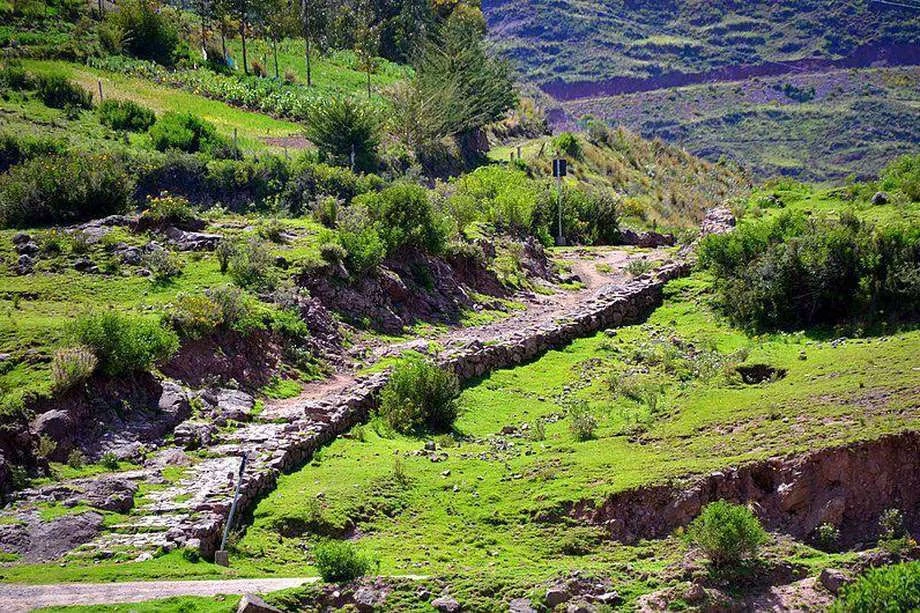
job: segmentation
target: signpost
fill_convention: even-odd
[[[220,549],[215,554],[215,563],[222,566],[229,566],[229,556],[226,548],[226,544],[238,502],[244,472],[248,456],[244,453],[241,458],[235,492],[227,520],[224,527]]]
[[[557,158],[553,160],[553,175],[556,180],[558,217],[558,230],[556,240],[558,246],[565,246],[565,241],[563,234],[562,196],[562,181],[563,177],[567,176],[567,160],[563,158]]]

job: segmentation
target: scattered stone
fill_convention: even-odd
[[[620,604],[624,601],[616,591],[610,591],[612,592],[607,592],[593,598],[594,601],[601,604],[609,606],[615,606]]]
[[[37,254],[40,250],[39,246],[33,241],[30,241],[22,243],[16,245],[15,249],[18,254],[32,255]]]
[[[570,598],[569,590],[564,586],[560,586],[549,587],[546,593],[545,598],[546,603],[549,608],[553,608],[568,601]]]
[[[260,597],[252,594],[245,594],[242,598],[237,608],[237,613],[282,613],[279,609],[269,605]]]
[[[616,329],[608,329],[604,331],[604,334],[608,337],[612,338],[616,337],[618,333]]]
[[[461,610],[461,605],[452,596],[442,596],[431,601],[431,605],[437,610],[443,613],[459,613]]]
[[[513,599],[509,604],[509,613],[537,613],[537,609],[534,608],[530,600],[526,598]]]
[[[427,451],[436,451],[436,443],[430,440],[425,442],[424,446],[424,450]]]
[[[385,594],[375,588],[367,586],[362,586],[355,591],[353,598],[355,607],[362,613],[370,613],[376,610],[382,604],[385,599]]]
[[[820,583],[832,594],[836,595],[842,587],[852,582],[852,577],[847,573],[843,571],[835,569],[823,569],[819,578]]]
[[[20,255],[17,261],[16,272],[19,275],[24,275],[29,274],[32,272],[34,264],[34,259],[28,255],[24,254]]]
[[[707,593],[704,587],[697,583],[692,583],[684,594],[684,600],[688,603],[693,604],[697,604],[705,601],[707,597]]]
[[[165,231],[166,236],[179,251],[213,251],[223,238],[221,235],[186,231],[174,227],[170,227]]]
[[[880,191],[874,194],[872,198],[871,203],[875,206],[880,206],[888,204],[890,201],[889,195],[885,192]]]
[[[85,257],[81,257],[76,260],[73,265],[73,268],[79,272],[91,274],[95,274],[99,272],[98,266],[90,259]]]
[[[32,237],[28,234],[23,232],[17,232],[12,238],[12,243],[17,246],[27,243],[32,241]]]

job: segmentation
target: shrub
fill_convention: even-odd
[[[414,248],[433,253],[441,252],[446,241],[447,230],[435,213],[431,204],[427,190],[419,185],[408,183],[398,183],[378,193],[363,194],[354,200],[353,207],[365,209],[369,218],[377,224],[379,233],[386,246],[387,254],[391,255],[404,248]]]
[[[870,323],[882,316],[912,320],[920,314],[920,228],[907,225],[876,228],[845,212],[839,219],[809,219],[800,213],[789,210],[774,218],[745,223],[728,235],[705,237],[699,249],[701,265],[715,274],[719,308],[736,324],[753,330],[799,329],[818,324],[836,324],[854,320]]]
[[[32,85],[33,79],[20,63],[6,62],[0,70],[0,88],[11,90],[22,90],[27,89]]]
[[[106,452],[100,459],[99,464],[108,470],[112,470],[113,471],[119,469],[119,462],[118,458],[114,453],[110,452]]]
[[[827,523],[823,523],[816,528],[814,537],[815,543],[819,548],[825,551],[833,551],[838,545],[840,538],[840,533],[838,528],[831,524]]]
[[[51,223],[67,224],[127,211],[133,192],[133,184],[121,160],[107,155],[81,155],[55,156],[30,160],[12,168],[0,178],[0,226],[9,227],[32,226]]]
[[[346,253],[345,263],[348,269],[357,274],[363,274],[379,266],[386,257],[386,245],[374,225],[354,215],[347,218],[346,223],[342,224],[338,234],[339,240]]]
[[[890,191],[899,191],[903,193],[913,202],[920,202],[920,154],[903,156],[893,162],[883,171],[880,185],[884,189]]]
[[[67,457],[67,465],[74,469],[79,469],[84,467],[86,463],[86,458],[84,454],[80,449],[74,449],[70,451]]]
[[[360,183],[357,175],[347,169],[321,164],[308,164],[294,169],[290,180],[286,185],[282,198],[283,205],[293,214],[297,215],[314,208],[315,203],[326,197],[330,196],[338,200],[348,203],[361,191],[366,191]]]
[[[564,154],[576,159],[580,159],[582,155],[582,148],[577,136],[570,132],[563,132],[552,139],[552,146],[560,156]]]
[[[41,458],[48,459],[53,455],[57,448],[57,442],[46,434],[41,434],[36,447],[36,455]]]
[[[160,151],[176,150],[191,153],[202,152],[216,154],[227,147],[227,142],[219,136],[214,125],[190,113],[165,112],[150,128],[149,133],[154,147]]]
[[[141,219],[149,225],[158,225],[168,223],[174,224],[191,221],[195,216],[195,210],[186,198],[164,192],[159,197],[148,198],[147,208],[142,212]]]
[[[271,290],[275,285],[277,280],[273,267],[273,260],[271,252],[261,240],[251,239],[237,247],[234,255],[229,262],[229,273],[234,282],[241,287],[257,290]]]
[[[720,500],[707,505],[689,527],[688,534],[691,542],[704,551],[715,568],[724,568],[738,564],[747,558],[756,556],[759,548],[768,538],[759,521],[747,507]]]
[[[359,170],[372,171],[376,168],[379,124],[377,113],[368,105],[346,97],[331,97],[315,101],[308,109],[306,130],[307,136],[317,147],[324,158],[338,165],[350,166],[350,156],[354,153],[354,167]]]
[[[457,416],[456,398],[459,392],[459,381],[456,375],[440,368],[430,361],[416,357],[410,357],[402,360],[394,367],[389,380],[382,391],[379,412],[388,425],[398,432],[409,433],[426,430],[445,431],[450,429]]]
[[[362,577],[370,570],[371,564],[369,559],[359,551],[353,543],[346,541],[337,541],[329,540],[317,544],[313,549],[315,563],[324,581],[338,583],[351,581]]]
[[[168,10],[162,10],[158,2],[154,0],[125,0],[118,3],[118,10],[110,12],[106,15],[106,21],[112,23],[117,30],[124,33],[122,41],[124,48],[136,57],[152,60],[165,65],[172,65],[179,40],[179,35],[175,26],[174,13]]]
[[[632,276],[640,276],[648,273],[653,270],[653,263],[647,260],[639,258],[631,259],[627,265],[627,272]]]
[[[34,79],[40,99],[47,106],[60,109],[71,108],[88,109],[92,108],[92,94],[71,81],[61,73],[38,74]]]
[[[502,229],[519,230],[529,230],[532,225],[534,208],[541,191],[540,185],[521,171],[497,166],[485,166],[452,181],[450,186],[451,192],[440,202],[441,210],[453,220],[456,231],[461,232],[472,223],[481,221],[490,223]]]
[[[342,245],[334,242],[326,242],[321,245],[319,250],[321,259],[328,264],[338,264],[344,262],[348,256],[348,253]]]
[[[577,402],[570,407],[568,414],[570,431],[578,441],[586,441],[594,438],[595,431],[598,426],[596,417],[593,415],[587,402]]]
[[[88,379],[95,371],[98,364],[98,360],[91,350],[85,347],[75,347],[58,350],[54,355],[52,361],[52,389],[57,395],[69,390]]]
[[[258,317],[251,298],[240,289],[230,286],[222,286],[203,293],[189,294],[180,294],[169,313],[169,322],[182,338],[197,339],[207,336],[220,329],[234,330],[245,334],[257,328],[262,328],[263,324]]]
[[[165,328],[157,322],[141,317],[123,314],[113,311],[106,311],[81,317],[73,324],[72,335],[78,343],[90,349],[99,361],[99,369],[108,376],[118,376],[149,369],[171,357],[178,348],[178,338],[174,332]]]
[[[100,122],[104,125],[114,130],[137,132],[147,131],[155,122],[156,118],[152,111],[130,100],[119,100],[107,99],[102,102],[97,109]]]
[[[229,240],[224,239],[219,242],[215,250],[215,256],[218,261],[221,274],[226,274],[228,271],[230,262],[231,262],[237,251],[236,246]]]
[[[598,245],[616,244],[620,236],[619,223],[619,197],[609,190],[589,189],[564,189],[562,194],[563,216],[563,233],[569,242],[581,244]],[[548,236],[557,234],[558,220],[558,196],[555,190],[544,189],[538,195],[531,222],[531,232],[538,236]]]
[[[178,276],[182,275],[182,261],[179,256],[167,249],[163,248],[151,250],[143,257],[143,265],[151,272],[151,277],[155,283],[166,283]]]
[[[55,156],[64,154],[67,150],[66,143],[60,140],[40,135],[25,134],[21,135],[5,131],[0,133],[0,172],[4,172],[13,166],[34,158]]]
[[[843,587],[840,595],[830,609],[835,613],[870,613],[894,611],[916,611],[920,606],[920,562],[915,561],[886,567],[868,570],[865,574],[852,584]]]

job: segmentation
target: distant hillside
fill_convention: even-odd
[[[787,2],[756,0],[749,2],[683,0],[483,0],[483,7],[491,33],[500,51],[514,61],[525,77],[558,95],[564,91],[560,82],[569,84],[581,81],[596,83],[623,77],[654,80],[673,73],[702,74],[708,78],[735,79],[749,75],[752,71],[738,71],[738,67],[763,67],[767,72],[821,66],[814,58],[841,66],[865,66],[887,58],[895,63],[919,63],[920,55],[920,9],[908,8],[904,3],[875,0],[794,0]],[[623,81],[619,91],[605,90],[607,94],[641,91],[636,83]],[[811,60],[803,66],[787,67],[785,63]],[[664,79],[663,86],[685,84]]]
[[[556,127],[574,127],[587,115],[614,125],[624,125],[648,138],[659,138],[679,146],[696,155],[712,161],[728,158],[748,168],[755,177],[783,175],[811,181],[840,180],[852,174],[864,179],[875,175],[896,155],[915,152],[920,141],[920,66],[882,69],[839,70],[822,73],[801,74],[692,86],[562,102],[564,116],[556,112]]]
[[[915,151],[920,138],[920,2],[891,2],[883,0],[709,2],[701,0],[485,0],[483,6],[496,48],[516,65],[521,79],[547,93],[550,123],[556,131],[582,125],[585,115],[630,128],[647,138],[661,138],[711,162],[727,157],[749,169],[757,179],[783,174],[818,182],[838,180],[854,173],[862,178],[874,175],[895,155]]]

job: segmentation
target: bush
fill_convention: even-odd
[[[459,392],[459,381],[456,375],[440,368],[433,363],[422,358],[410,357],[402,360],[394,367],[389,380],[382,391],[379,413],[389,426],[398,432],[409,433],[427,430],[436,432],[450,430],[457,416],[456,398]]]
[[[707,505],[702,512],[690,525],[688,535],[692,543],[701,549],[707,556],[715,568],[724,568],[738,564],[747,558],[756,556],[759,548],[767,539],[767,534],[756,517],[747,507],[720,500]]]
[[[911,202],[920,202],[920,154],[903,156],[893,162],[883,171],[880,185],[884,189],[890,191],[899,191],[906,195]]]
[[[117,456],[112,452],[107,452],[102,455],[100,459],[99,464],[108,470],[114,471],[119,469],[119,461]]]
[[[50,107],[62,109],[67,108],[77,108],[88,109],[92,108],[92,94],[71,81],[61,73],[38,74],[34,79],[40,98],[44,104]]]
[[[582,155],[582,148],[577,136],[570,132],[563,132],[552,139],[552,145],[558,155],[567,155],[572,158],[576,159],[580,159]]]
[[[94,373],[99,361],[91,350],[85,347],[74,347],[59,350],[54,355],[52,361],[52,389],[55,394],[61,394],[84,382]]]
[[[162,284],[168,282],[182,274],[182,261],[179,256],[167,249],[163,248],[159,248],[151,251],[144,256],[143,261],[144,267],[148,269],[154,282]]]
[[[165,328],[159,323],[141,317],[123,314],[113,311],[105,311],[80,317],[73,325],[72,335],[78,343],[90,349],[98,359],[100,371],[109,376],[118,376],[149,369],[171,357],[178,348],[178,338],[174,332]]]
[[[348,253],[342,245],[332,242],[322,243],[319,250],[321,259],[328,264],[336,264],[343,263],[348,256]]]
[[[52,223],[68,224],[126,211],[133,195],[133,184],[122,162],[108,155],[81,155],[55,156],[30,160],[12,168],[0,178],[0,227],[25,227]]]
[[[234,282],[241,287],[261,291],[273,289],[277,281],[273,266],[273,258],[271,252],[263,242],[257,239],[252,239],[238,246],[229,263],[229,273]]]
[[[590,410],[588,403],[582,402],[576,402],[569,410],[569,428],[574,437],[579,441],[586,441],[594,438],[595,431],[597,427],[597,420]]]
[[[789,329],[798,330],[817,324],[837,324],[852,321],[870,323],[880,318],[915,320],[920,314],[920,228],[907,225],[876,228],[845,212],[839,219],[808,219],[801,213],[790,211],[769,219],[745,223],[728,235],[705,237],[700,246],[700,264],[715,274],[719,308],[736,324],[754,330]]]
[[[147,131],[155,122],[155,114],[150,110],[132,101],[126,100],[115,100],[110,99],[102,101],[97,110],[100,122],[104,125],[114,130],[137,132]]]
[[[14,91],[28,89],[32,83],[32,76],[25,70],[21,64],[17,63],[7,62],[0,70],[0,88]]]
[[[375,225],[371,223],[360,215],[351,214],[347,216],[340,224],[338,236],[342,246],[346,253],[345,264],[350,271],[357,274],[364,274],[380,265],[386,257],[386,246]]]
[[[228,146],[227,141],[218,135],[215,127],[210,123],[190,113],[165,112],[150,128],[149,132],[153,145],[159,151],[177,150],[189,153],[204,152],[217,156],[224,153]]]
[[[324,197],[330,196],[338,200],[348,203],[361,191],[368,191],[360,185],[359,177],[349,170],[324,164],[308,164],[295,169],[290,180],[286,185],[282,198],[283,205],[294,215],[299,215],[314,208],[316,203]]]
[[[64,154],[67,150],[66,143],[60,140],[44,136],[28,134],[20,135],[5,131],[0,133],[0,173],[4,172],[13,166],[34,158],[55,156]]]
[[[843,587],[840,595],[830,609],[835,613],[874,613],[902,611],[916,611],[920,606],[920,562],[910,562],[870,570],[852,584]]]
[[[159,3],[154,0],[124,0],[118,3],[118,10],[110,12],[106,15],[106,21],[113,24],[114,30],[124,33],[122,40],[123,47],[136,57],[147,59],[166,65],[171,65],[175,58],[175,52],[179,42],[179,34],[174,24],[178,22],[175,13],[168,9],[162,9]]]
[[[259,318],[252,300],[247,294],[238,288],[227,286],[223,286],[203,293],[189,294],[180,294],[169,313],[169,322],[182,338],[197,339],[207,336],[219,330],[234,330],[244,334],[265,327]]]
[[[461,232],[474,222],[485,222],[490,223],[501,229],[524,231],[529,230],[532,226],[535,204],[542,190],[539,183],[531,179],[522,171],[498,166],[485,166],[452,181],[447,197],[441,202],[441,208],[454,222],[456,231]]]
[[[619,222],[619,200],[615,193],[609,190],[589,189],[564,189],[562,194],[563,206],[563,234],[570,243],[592,245],[606,245],[617,244],[620,237]],[[533,214],[530,228],[532,233],[538,236],[553,236],[557,233],[558,223],[558,196],[555,190],[544,189],[539,194]]]
[[[86,463],[86,458],[84,454],[80,449],[74,449],[70,451],[67,457],[67,465],[74,469],[80,469],[84,467]]]
[[[373,171],[377,165],[377,147],[379,143],[379,120],[377,114],[370,106],[347,97],[331,97],[316,101],[308,108],[306,132],[309,139],[316,145],[324,159],[343,166],[350,166],[350,156],[354,152],[354,166],[356,170]]]
[[[313,549],[315,563],[324,581],[340,583],[355,580],[367,574],[371,566],[370,560],[358,550],[353,543],[346,541],[330,541],[319,542]]]
[[[353,207],[366,210],[369,219],[377,224],[379,234],[386,246],[387,254],[391,255],[404,248],[420,249],[432,253],[441,253],[445,244],[448,230],[437,217],[432,207],[427,190],[419,185],[408,183],[397,183],[378,193],[363,194],[354,200]]]
[[[195,210],[186,198],[164,192],[160,196],[148,199],[147,207],[141,215],[141,221],[146,222],[144,226],[167,224],[174,224],[187,222],[195,219]]]

